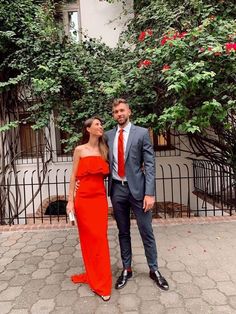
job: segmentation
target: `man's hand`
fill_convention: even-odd
[[[149,195],[145,195],[144,197],[143,206],[144,212],[146,212],[153,208],[155,200],[154,196]]]
[[[75,183],[75,191],[76,193],[79,187],[80,183],[80,182],[78,179]]]

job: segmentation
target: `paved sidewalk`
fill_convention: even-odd
[[[176,314],[195,313],[232,314],[236,312],[236,221],[206,224],[176,225],[154,225],[154,230],[158,246],[160,270],[169,282],[170,290],[166,292],[159,289],[148,276],[148,271],[141,241],[136,226],[132,226],[133,260],[134,275],[125,288],[119,291],[113,289],[111,300],[106,303],[92,293],[86,285],[75,285],[69,281],[70,275],[82,271],[82,261],[80,248],[78,242],[76,229],[45,230],[4,232],[0,235],[0,313],[23,314],[29,313],[36,314],[57,313],[70,314],[117,314]],[[114,282],[120,271],[120,261],[116,227],[112,224],[109,230],[109,238]]]

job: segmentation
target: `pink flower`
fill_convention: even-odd
[[[205,51],[205,49],[206,48],[202,47],[200,48],[199,49],[200,54],[201,53]]]

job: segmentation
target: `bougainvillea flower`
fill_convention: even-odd
[[[153,33],[152,29],[148,29],[144,31],[143,31],[139,34],[138,41],[143,42],[147,35],[148,36],[152,36],[153,34]]]
[[[166,42],[170,40],[180,39],[184,38],[187,34],[187,32],[181,32],[183,33],[176,32],[173,36],[169,37],[165,35],[163,37],[161,40],[161,46],[165,45]]]
[[[146,36],[146,32],[142,31],[144,32],[142,32],[139,34],[138,41],[140,41],[140,42],[144,40]]]
[[[163,72],[170,70],[172,68],[167,64],[165,64],[162,69],[162,73]]]
[[[236,43],[232,42],[233,43],[227,43],[225,44],[225,48],[227,52],[228,53],[232,51],[236,51]]]
[[[152,63],[152,61],[148,60],[143,60],[139,62],[138,65],[139,68],[146,67],[150,66]]]

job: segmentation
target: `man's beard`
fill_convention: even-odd
[[[119,126],[121,126],[121,127],[127,124],[128,120],[128,118],[125,118],[124,121],[125,122],[119,123],[119,121],[117,121]]]

